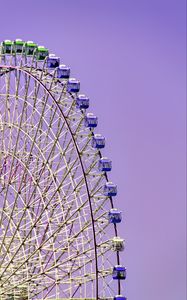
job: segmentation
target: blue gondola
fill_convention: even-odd
[[[117,185],[111,182],[107,182],[104,187],[104,195],[106,196],[113,197],[111,196],[116,196],[117,194]]]
[[[60,58],[55,56],[54,54],[49,54],[49,56],[47,58],[47,68],[51,68],[51,69],[59,67],[60,62]]]
[[[94,128],[97,127],[98,121],[98,120],[97,116],[93,115],[95,114],[89,113],[85,116],[85,126],[90,128]]]
[[[76,107],[80,109],[87,109],[89,106],[89,98],[87,96],[80,94],[82,95],[78,95],[78,97],[76,99]]]
[[[64,79],[68,79],[70,76],[70,68],[65,65],[64,66],[63,64],[59,66],[57,70],[57,78]]]
[[[127,300],[127,298],[121,295],[117,295],[112,299],[115,300]]]
[[[109,223],[114,223],[112,224],[120,223],[122,220],[122,212],[118,210],[115,208],[114,208],[110,210],[108,214]]]
[[[80,81],[75,79],[76,78],[71,78],[68,80],[67,87],[67,91],[69,92],[78,93],[80,89]]]
[[[104,157],[100,159],[99,162],[98,167],[99,171],[107,172],[111,171],[112,167],[112,161],[109,159],[105,157]]]
[[[95,148],[100,149],[105,147],[105,137],[104,137],[100,134],[95,134],[92,139],[92,147]]]
[[[126,268],[121,265],[117,265],[113,268],[113,272],[112,275],[113,279],[121,280],[125,280],[126,278]]]

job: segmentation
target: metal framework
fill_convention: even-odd
[[[120,265],[119,256],[119,251],[112,251],[113,238],[117,236],[117,226],[108,222],[108,213],[113,206],[112,197],[103,194],[103,188],[108,180],[106,172],[98,171],[98,161],[102,157],[100,150],[92,147],[93,128],[85,127],[85,121],[86,110],[77,108],[76,99],[77,93],[67,92],[67,79],[61,80],[56,77],[57,68],[49,69],[46,65],[46,58],[42,61],[37,61],[34,54],[28,57],[22,49],[22,53],[4,53],[1,45],[0,68],[0,142],[1,146],[0,157],[0,300],[23,299],[104,299],[113,298],[117,294],[121,294],[120,280],[113,280],[112,275],[114,265]]]

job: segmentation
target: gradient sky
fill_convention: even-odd
[[[186,7],[184,0],[62,0],[46,1],[42,0],[18,1],[0,1],[1,19],[1,28],[0,32],[1,40],[20,38],[24,40],[33,40],[51,49],[51,52],[60,56],[63,62],[71,66],[72,75],[80,79],[81,83],[81,91],[90,96],[91,102],[90,110],[99,116],[99,123],[97,132],[104,134],[107,140],[107,145],[104,153],[113,160],[113,171],[110,178],[118,184],[119,195],[116,200],[116,206],[123,210],[124,222],[120,229],[120,235],[126,238],[127,248],[122,255],[122,260],[128,269],[128,277],[126,283],[126,294],[129,300],[186,300],[186,282],[185,215],[186,209],[185,196],[186,175],[185,171],[186,159],[185,141],[186,129],[185,125],[186,99],[186,40]]]

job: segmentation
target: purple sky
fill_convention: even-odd
[[[123,209],[124,223],[120,228],[120,234],[127,239],[127,247],[123,254],[123,261],[128,269],[128,278],[126,282],[126,294],[129,300],[186,300],[185,293],[185,265],[185,229],[185,183],[186,179],[185,168],[186,162],[185,137],[186,131],[185,124],[186,60],[185,56],[186,48],[185,38],[186,34],[185,11],[185,0],[73,0],[33,1],[19,0],[15,1],[1,1],[1,40],[19,38],[35,41],[50,48],[52,53],[59,55],[64,63],[69,64],[73,75],[81,80],[81,91],[90,96],[91,102],[90,110],[99,116],[99,125],[97,131],[105,135],[107,140],[107,145],[104,153],[113,160],[113,171],[110,178],[118,184],[119,195],[116,200],[116,206]]]

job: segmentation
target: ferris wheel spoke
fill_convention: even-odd
[[[72,244],[74,242],[75,238],[76,238],[81,234],[79,233],[84,232],[87,227],[88,229],[89,224],[87,224],[83,229],[83,231],[82,230],[79,232],[69,240],[69,245],[70,243]],[[59,266],[61,266],[62,268],[64,262],[65,265],[66,261],[66,258],[63,262],[61,259],[63,255],[66,252],[63,252],[59,257],[57,260],[57,261],[60,260],[60,262]],[[84,254],[88,253],[93,251],[94,249],[92,248],[88,248],[90,249],[85,250],[85,253],[83,251],[81,255]],[[76,255],[72,257],[69,258],[72,260],[73,260],[77,258],[78,260],[77,252]],[[90,243],[92,239],[88,239],[90,240],[87,240],[86,244],[90,244]],[[102,232],[101,228],[97,233],[98,234],[100,234]],[[66,248],[64,249],[62,248],[60,249],[65,251],[66,249]],[[94,258],[92,256],[91,254],[92,260],[94,260]],[[103,253],[100,253],[100,255],[103,255]],[[108,247],[107,252],[109,248],[110,247]]]
[[[16,152],[19,138],[20,131],[23,118],[23,115],[24,109],[22,109],[21,117],[20,122],[19,128],[18,130],[16,142],[13,154],[13,158],[10,168],[10,174],[12,171],[14,160],[14,156]],[[6,201],[8,192],[8,188],[7,188],[5,193],[5,197],[4,204],[3,208],[5,208]],[[16,200],[12,210],[11,215],[12,215],[14,207],[16,206]],[[5,231],[5,235],[6,235],[7,229],[9,225],[9,221],[8,224],[8,225]],[[4,238],[3,237],[2,243],[4,242]],[[1,252],[1,247],[3,246],[0,246],[0,250]],[[26,98],[25,96],[25,100],[26,102]],[[1,220],[2,217],[2,215],[0,219]],[[0,226],[1,225],[1,221],[0,222]],[[9,177],[8,181],[10,179]]]
[[[92,280],[95,279],[95,275],[94,273],[92,274],[89,273],[88,276],[89,274],[89,278],[82,280],[82,277],[74,277],[73,280],[75,286],[75,281],[77,285],[78,284],[80,283],[78,282],[86,283],[90,281],[94,281]],[[61,276],[63,277],[59,278],[58,282],[59,280],[59,284],[62,279],[65,284],[71,283],[69,281],[65,282],[64,279],[67,277]],[[30,278],[27,280],[23,281],[17,284],[20,285],[21,285],[25,283],[30,280]],[[45,289],[42,285],[42,290],[46,290]],[[35,277],[35,276],[31,279],[33,280]],[[39,275],[43,275],[43,274],[39,274]],[[44,274],[46,276],[48,274]],[[87,277],[86,275],[85,273],[85,277]]]
[[[60,230],[72,216],[70,216],[66,221],[62,223],[60,227],[55,230],[52,235],[47,238],[39,247],[39,248],[32,252],[28,258],[27,257],[27,261],[43,246],[50,240],[53,235],[57,234]],[[17,250],[12,257],[13,260],[14,258],[25,241],[27,239],[28,235],[28,233],[25,239],[24,239],[20,245]],[[76,210],[72,215],[73,215],[77,212],[78,212],[80,208]],[[21,268],[24,264],[25,262],[24,262],[18,267]],[[87,201],[82,205],[83,207],[87,202]],[[36,225],[35,224],[37,224],[37,222],[35,222],[33,226],[32,227]],[[15,272],[11,275],[11,276],[15,274]],[[6,267],[4,271],[3,274],[6,270]],[[30,231],[33,229],[31,227],[31,230]]]

